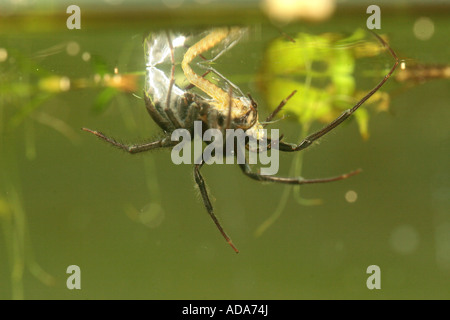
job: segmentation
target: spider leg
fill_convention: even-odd
[[[170,49],[171,57],[171,65],[172,63],[171,72],[171,76],[168,89],[164,111],[169,119],[176,128],[182,128],[181,122],[180,121],[170,106],[171,105],[172,91],[175,81],[174,75],[175,69],[174,51],[171,38],[169,32],[166,33],[166,34],[168,41],[168,45]]]
[[[170,36],[169,32],[167,30],[166,34],[168,42],[168,45],[170,49],[171,57],[171,62],[172,66],[171,71],[171,77],[168,90],[166,102],[166,110],[169,109],[170,105],[170,101],[172,89],[174,82],[175,60],[174,62],[174,51]]]
[[[228,111],[228,112],[224,129],[224,133],[225,131],[225,130],[230,128],[231,127],[232,115],[232,113],[231,115],[233,105],[232,104],[232,88],[230,87],[228,91],[229,98]]]
[[[201,163],[194,166],[194,177],[200,191],[204,205],[208,213],[209,214],[222,235],[227,242],[233,249],[237,254],[239,251],[233,244],[230,238],[225,232],[217,218],[214,213],[213,208],[208,195],[203,177],[200,173],[200,169],[204,163],[203,160]]]
[[[265,123],[267,123],[263,126],[265,126],[270,122],[271,122],[273,118],[277,115],[286,104],[289,99],[298,91],[296,90],[295,89],[292,93],[283,100],[280,103],[276,109],[266,118]]]
[[[187,112],[185,118],[183,121],[183,128],[187,129],[189,132],[193,133],[194,127],[194,121],[198,120],[200,112],[200,107],[194,102],[188,107]]]
[[[158,111],[155,105],[152,100],[147,94],[144,90],[144,99],[146,107],[147,110],[151,117],[164,131],[169,132],[173,131],[175,129],[172,123],[171,123],[166,115],[162,115],[162,113]]]
[[[176,128],[183,128],[181,120],[179,120],[177,116],[173,110],[167,106],[164,109],[164,111],[171,122],[174,126]]]
[[[239,165],[243,173],[250,178],[262,182],[273,182],[286,184],[299,185],[305,184],[324,183],[342,180],[348,178],[361,172],[361,170],[359,169],[346,174],[339,175],[334,177],[313,179],[307,179],[300,177],[281,177],[265,175],[252,171],[246,159],[244,163]]]
[[[317,140],[338,126],[354,113],[362,104],[366,101],[377,91],[378,91],[391,76],[395,70],[399,62],[398,58],[396,54],[392,48],[380,37],[374,33],[377,38],[389,51],[395,60],[395,62],[393,66],[385,77],[368,93],[358,102],[352,108],[345,111],[339,116],[334,120],[324,127],[318,131],[308,136],[304,139],[298,144],[294,144],[280,141],[279,146],[280,151],[290,152],[299,151],[305,149],[310,146],[313,142]]]
[[[148,143],[141,144],[127,145],[121,143],[112,138],[108,137],[102,133],[97,131],[91,130],[86,128],[82,128],[82,130],[89,132],[93,134],[107,142],[132,154],[148,151],[154,149],[174,146],[174,145],[178,143],[177,141],[171,141],[171,135],[167,136],[160,140],[155,141]]]

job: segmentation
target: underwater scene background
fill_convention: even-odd
[[[16,2],[0,1],[0,251],[0,299],[446,299],[450,299],[450,212],[449,59],[448,32],[450,25],[448,2],[406,1],[322,1],[328,6],[322,17],[279,18],[267,2],[249,1],[130,1],[77,2],[81,12],[81,29],[67,29],[67,1]],[[341,181],[297,187],[256,182],[244,176],[237,165],[205,165],[202,169],[219,220],[241,253],[235,254],[223,239],[206,212],[194,182],[192,165],[173,165],[169,149],[131,155],[110,146],[80,129],[84,127],[99,130],[125,143],[149,142],[161,138],[161,130],[148,115],[143,99],[145,84],[145,62],[143,40],[149,33],[166,30],[195,36],[217,26],[237,25],[249,28],[249,33],[213,63],[215,69],[258,102],[259,117],[264,118],[293,90],[298,90],[271,128],[279,128],[286,141],[297,142],[352,106],[385,76],[396,61],[367,29],[367,7],[373,3],[381,7],[381,29],[375,30],[398,55],[400,64],[388,82],[347,121],[301,153],[280,153],[280,176],[331,177],[362,168],[362,173]],[[81,290],[67,288],[68,266],[77,265],[81,272]],[[367,288],[368,266],[379,266],[382,289]]]

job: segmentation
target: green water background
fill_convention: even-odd
[[[355,121],[341,127],[305,153],[302,175],[306,177],[327,177],[363,168],[362,174],[345,181],[301,188],[304,198],[322,198],[323,204],[316,206],[301,206],[291,196],[281,217],[260,237],[253,236],[256,228],[274,212],[285,186],[258,183],[245,177],[236,166],[204,166],[203,173],[214,200],[215,212],[241,252],[236,255],[223,240],[205,210],[194,184],[191,165],[173,165],[168,150],[132,156],[105,145],[79,129],[85,127],[101,130],[127,142],[135,142],[158,137],[159,130],[147,114],[143,102],[131,94],[119,93],[102,113],[94,113],[92,107],[101,89],[91,88],[54,94],[36,109],[66,121],[76,134],[75,142],[28,117],[16,127],[7,129],[5,123],[18,112],[7,108],[11,105],[27,105],[33,95],[12,94],[2,99],[1,195],[17,215],[13,225],[21,230],[17,239],[5,227],[0,242],[0,298],[53,299],[332,299],[450,298],[449,133],[449,80],[436,80],[403,90],[404,85],[389,81],[383,89],[391,94],[390,113],[371,114],[369,141],[360,138]],[[141,15],[132,23],[120,20],[120,13],[91,25],[85,20],[80,31],[65,29],[66,14],[62,13],[48,28],[28,30],[26,24],[10,21],[12,27],[7,33],[3,22],[0,37],[0,47],[8,48],[8,54],[33,62],[53,73],[74,78],[93,75],[92,65],[80,59],[81,52],[86,51],[124,72],[143,71],[142,37],[146,31],[168,26],[180,29],[195,26],[193,17],[179,13],[172,19],[146,19]],[[430,64],[446,64],[450,53],[448,44],[449,10],[417,10],[406,6],[382,12],[382,32],[388,35],[391,45],[402,59],[411,59]],[[261,103],[261,112],[268,112],[254,81],[265,46],[280,32],[258,14],[249,14],[251,26],[261,29],[261,39],[234,47],[221,69],[244,76],[237,84]],[[338,10],[330,20],[315,24],[305,23],[291,24],[282,30],[312,32],[350,32],[365,25],[367,14],[362,6],[350,10]],[[130,217],[130,210],[148,207],[165,212],[158,227],[150,228]],[[64,51],[47,58],[33,59],[37,52],[68,41],[76,41],[81,48],[80,55],[68,56]],[[412,32],[414,22],[424,15],[434,20],[435,32],[431,40],[419,41]],[[30,251],[38,265],[54,278],[54,285],[45,285],[27,269]],[[35,84],[40,78],[30,70],[18,68],[9,77],[9,83]],[[81,268],[81,290],[68,290],[66,268],[74,264]],[[368,290],[366,268],[377,264],[381,269],[381,290]],[[278,124],[288,141],[298,141],[301,128],[294,122],[285,121]],[[279,175],[288,175],[293,155],[282,154]],[[238,11],[233,18],[226,16],[216,21],[235,23],[244,20]],[[201,27],[215,25],[203,12],[197,22]],[[346,202],[345,195],[350,189],[358,193],[355,203]],[[14,251],[25,252],[25,261],[14,261]],[[381,58],[389,65],[391,61],[387,55]],[[14,22],[23,27],[15,31]]]

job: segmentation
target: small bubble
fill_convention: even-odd
[[[390,243],[394,251],[403,254],[411,254],[416,250],[419,243],[419,237],[418,233],[415,228],[409,225],[401,225],[393,230],[390,239]]]
[[[88,61],[91,59],[91,56],[89,52],[84,52],[82,55],[82,60],[87,62]]]
[[[101,78],[102,78],[100,74],[95,74],[94,77],[94,81],[97,85],[101,80]]]
[[[406,62],[405,61],[401,61],[400,66],[401,70],[405,70],[406,68]]]
[[[78,54],[80,50],[80,47],[78,43],[73,41],[72,41],[67,44],[66,49],[67,54],[71,56],[74,56]]]
[[[7,60],[8,56],[7,50],[4,48],[0,48],[0,62],[3,62]]]
[[[352,190],[350,190],[346,192],[345,197],[346,201],[350,203],[352,203],[356,202],[358,196],[356,192]]]
[[[434,32],[434,25],[433,21],[429,18],[425,17],[421,17],[416,20],[413,27],[413,32],[416,38],[423,41],[428,40],[433,36]]]
[[[70,88],[70,79],[67,77],[64,76],[60,78],[59,85],[61,91],[68,91]]]

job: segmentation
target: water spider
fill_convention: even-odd
[[[175,47],[182,47],[184,37],[180,37],[170,32],[155,33],[146,38],[144,45],[147,56],[147,87],[144,93],[145,105],[151,117],[163,130],[165,135],[162,139],[148,143],[131,145],[125,145],[99,132],[82,128],[107,142],[132,154],[160,148],[174,147],[179,141],[171,141],[171,133],[180,128],[193,131],[195,121],[202,121],[204,131],[211,128],[220,129],[223,133],[227,129],[242,129],[250,136],[258,140],[265,138],[263,128],[274,118],[295,92],[284,99],[262,123],[258,118],[257,104],[250,95],[236,94],[236,87],[217,73],[228,85],[228,89],[221,87],[205,78],[205,74],[201,75],[194,72],[191,65],[194,59],[220,45],[225,47],[213,60],[237,43],[243,32],[243,28],[234,27],[230,28],[219,28],[211,30],[202,38],[187,49],[182,58],[181,65],[184,75],[191,85],[183,89],[175,83],[174,73],[175,67]],[[279,151],[288,152],[300,151],[307,148],[323,136],[338,126],[348,118],[388,80],[398,65],[398,59],[395,53],[382,38],[375,35],[382,45],[387,48],[396,61],[386,76],[353,107],[345,111],[341,115],[318,131],[306,137],[298,143],[289,143],[279,139],[266,145],[269,149],[275,141]],[[249,178],[259,181],[298,185],[303,184],[322,183],[341,180],[357,174],[359,170],[330,178],[308,179],[300,177],[283,177],[264,175],[252,170],[246,158],[245,163],[239,163],[240,170]],[[205,208],[222,235],[236,253],[238,251],[216,217],[200,170],[205,163],[202,161],[194,165],[194,179],[199,188]],[[170,77],[157,67],[166,60],[170,60]],[[263,150],[257,149],[248,152],[260,152]]]

